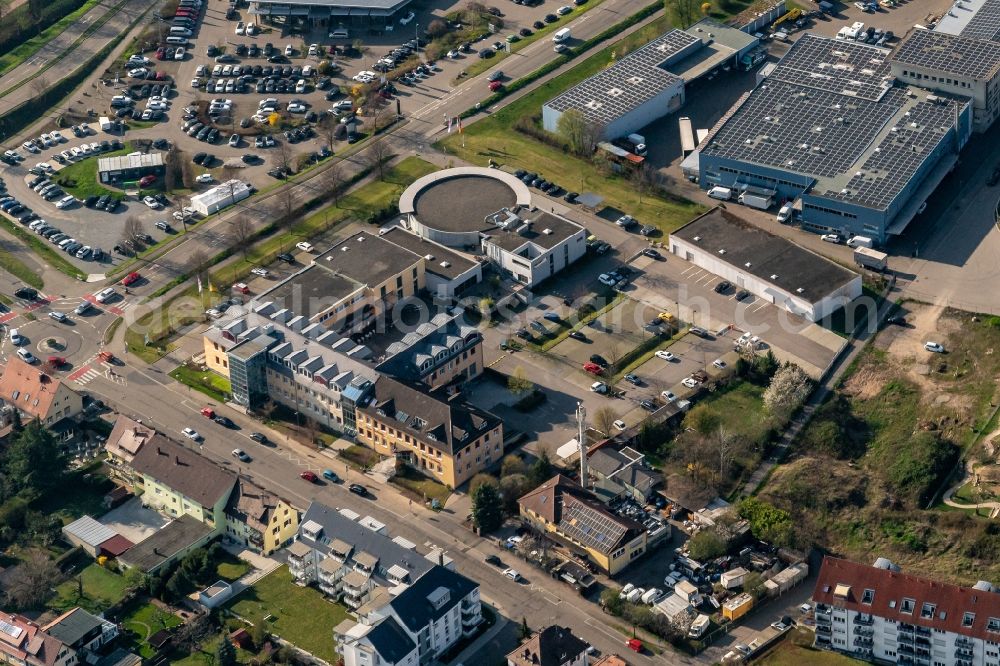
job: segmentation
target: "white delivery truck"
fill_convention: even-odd
[[[873,248],[874,244],[873,240],[869,237],[863,236],[854,236],[847,241],[847,246],[853,248],[863,247],[868,248]]]
[[[738,196],[738,202],[743,205],[761,210],[768,210],[774,204],[773,195],[769,195],[757,192],[745,191]]]
[[[688,633],[689,637],[694,638],[700,638],[705,632],[710,625],[710,620],[709,616],[700,613],[692,623]]]
[[[554,33],[552,40],[556,43],[562,43],[570,39],[571,35],[571,31],[569,27],[563,28]]]
[[[881,272],[887,270],[887,264],[888,254],[864,247],[859,247],[854,249],[853,257],[855,262],[858,266]]]

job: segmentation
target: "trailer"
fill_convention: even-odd
[[[700,613],[692,623],[689,630],[688,635],[691,638],[700,638],[705,632],[710,625],[710,620],[709,616]]]
[[[685,157],[695,150],[696,146],[692,123],[690,117],[681,117],[679,120],[679,127],[682,150],[682,156]]]
[[[866,247],[858,247],[854,249],[853,257],[856,264],[861,267],[880,272],[885,271],[888,266],[888,254]]]
[[[644,157],[633,153],[610,142],[602,141],[597,144],[597,150],[603,152],[606,159],[614,165],[618,166],[617,171],[622,171],[621,167],[637,168],[642,166],[645,161]]]
[[[767,210],[774,205],[774,192],[757,188],[747,188],[738,196],[738,202],[743,205],[761,210]]]

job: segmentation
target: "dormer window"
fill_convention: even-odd
[[[921,613],[921,618],[929,619],[933,619],[936,608],[936,605],[928,602],[924,602],[922,606]]]
[[[910,598],[904,598],[900,608],[900,612],[908,614],[912,614],[914,612],[915,604],[915,600]]]
[[[864,589],[861,601],[862,604],[871,605],[873,601],[875,591],[872,589]]]
[[[972,627],[974,622],[975,617],[975,613],[969,612],[964,612],[962,620],[962,627]]]
[[[1000,632],[1000,619],[993,617],[989,617],[986,629],[991,632]]]

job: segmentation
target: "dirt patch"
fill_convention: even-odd
[[[851,375],[844,385],[843,392],[848,395],[863,400],[872,399],[879,395],[888,380],[887,374],[884,367],[878,367],[874,365],[864,365]]]

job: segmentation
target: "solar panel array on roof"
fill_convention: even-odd
[[[581,111],[588,121],[607,125],[681,80],[662,66],[669,59],[701,40],[685,32],[674,29],[647,44],[608,68],[587,79],[546,103],[546,106],[561,112],[572,108]]]
[[[627,531],[627,527],[620,521],[593,509],[580,502],[564,497],[564,506],[560,527],[567,535],[587,547],[598,549],[603,551],[618,543]]]
[[[962,36],[975,39],[988,40],[996,42],[1000,41],[1000,0],[987,0],[983,5],[968,22],[966,26],[961,32]]]
[[[902,91],[896,90],[878,103],[817,90],[811,90],[779,81],[769,80],[754,91],[739,110],[716,133],[712,140],[703,150],[703,155],[713,155],[782,168],[792,172],[828,177],[843,173],[853,164],[897,111],[904,97]]]
[[[892,77],[887,59],[888,52],[879,48],[845,40],[837,40],[815,36],[807,33],[788,51],[768,78],[783,81],[797,85],[872,101],[878,101],[892,85]]]
[[[915,172],[947,133],[954,122],[954,101],[931,102],[925,101],[917,104],[905,114],[904,122],[893,127],[849,181],[844,190],[824,193],[831,198],[848,201],[859,201],[878,208],[885,208],[904,187]]]
[[[977,39],[925,30],[914,30],[900,45],[892,57],[893,61],[899,64],[937,70],[979,80],[991,80],[1000,68],[1000,45],[993,41]]]

